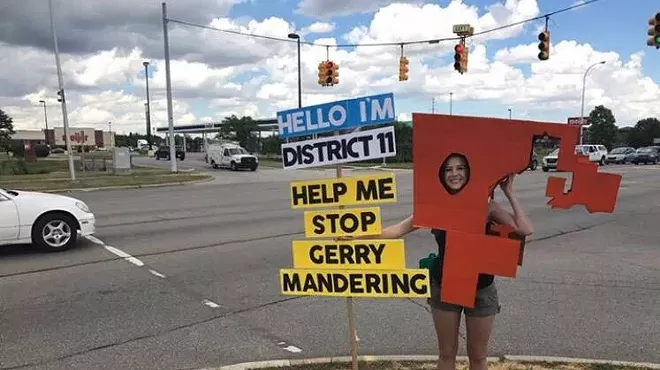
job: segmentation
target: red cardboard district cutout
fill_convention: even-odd
[[[589,162],[587,157],[575,154],[574,149],[579,137],[579,126],[563,124],[489,118],[439,115],[414,113],[413,118],[413,159],[414,196],[413,225],[423,228],[436,228],[446,230],[446,238],[442,277],[441,301],[469,307],[474,307],[478,274],[482,273],[515,278],[518,265],[522,263],[523,238],[511,233],[512,229],[498,224],[487,233],[486,228],[489,196],[509,173],[521,173],[528,168],[535,138],[548,137],[559,139],[560,148],[556,170],[573,173],[570,190],[564,191],[566,179],[562,177],[548,177],[546,192],[551,208],[569,208],[576,205],[584,205],[589,212],[614,212],[621,175],[598,172],[598,164]],[[441,181],[440,168],[452,154],[462,155],[467,161],[467,183],[456,193],[450,194],[451,188],[446,188]]]

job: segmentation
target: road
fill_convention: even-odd
[[[178,170],[197,170],[208,171],[212,170],[211,166],[204,161],[204,153],[196,152],[187,152],[184,161],[177,160],[177,166]],[[154,157],[140,156],[133,156],[132,160],[134,165],[156,167],[169,169],[171,165],[171,161],[162,159],[157,161]]]
[[[290,240],[302,238],[302,212],[289,209],[288,184],[290,178],[331,177],[332,171],[285,171],[265,168],[254,172],[218,171],[214,182],[179,187],[75,193],[92,207],[98,217],[98,240],[83,242],[78,248],[64,253],[42,254],[23,246],[0,250],[0,369],[154,369],[193,368],[269,359],[349,355],[345,298],[282,297],[278,282],[278,269],[292,267]],[[535,224],[536,231],[526,249],[525,261],[516,279],[497,278],[503,310],[496,323],[490,348],[491,355],[509,354],[584,357],[660,363],[660,308],[657,298],[660,294],[660,166],[607,166],[604,170],[623,173],[624,179],[615,214],[587,214],[581,206],[570,210],[549,210],[544,203],[545,173],[538,171],[521,174],[514,183],[519,199]],[[423,300],[391,299],[355,299],[360,354],[438,354],[428,308]],[[386,225],[397,221],[411,213],[411,172],[396,171],[399,203],[381,206]],[[418,259],[436,249],[429,231],[419,230],[406,237],[407,266],[416,267]],[[464,354],[465,335],[462,326],[460,352]],[[133,257],[118,258],[118,250]]]

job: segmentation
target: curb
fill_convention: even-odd
[[[190,185],[208,182],[215,180],[215,177],[209,174],[210,178],[191,181],[183,181],[166,183],[154,184],[129,185],[121,186],[113,186],[90,188],[79,188],[61,189],[57,189],[35,190],[43,193],[57,193],[80,192],[89,192],[107,190],[135,189],[144,188],[154,188],[172,186]]]
[[[645,368],[660,369],[660,364],[639,362],[632,362],[609,360],[576,358],[545,356],[527,356],[505,355],[500,357],[488,357],[487,362],[491,363],[504,361],[508,361],[536,363],[542,362],[549,363],[583,363],[613,365]],[[309,364],[349,363],[353,360],[350,356],[343,356],[339,357],[325,357],[301,359],[287,359],[249,362],[217,367],[212,367],[200,368],[196,370],[244,370],[257,369],[271,367],[278,367],[295,366]],[[379,356],[363,355],[358,357],[358,361],[363,362],[395,361],[418,362],[434,362],[438,360],[438,355],[387,355]],[[456,356],[457,362],[465,362],[468,360],[467,356]]]

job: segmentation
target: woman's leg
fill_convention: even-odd
[[[469,360],[469,366],[470,370],[487,370],[487,364],[488,345],[496,314],[500,313],[500,305],[496,287],[494,283],[488,287],[478,290],[474,308],[466,309],[466,320],[467,352]]]
[[[467,350],[469,361],[469,366],[470,370],[487,370],[487,361],[488,345],[495,317],[494,315],[483,317],[471,316],[473,317],[466,316]]]
[[[439,353],[438,366],[438,370],[455,370],[456,366],[456,359],[458,348],[458,338],[461,312],[451,311],[443,311],[442,309],[432,308],[432,314],[437,337]]]
[[[455,365],[458,348],[458,338],[460,323],[460,319],[462,311],[462,307],[455,305],[440,302],[440,288],[437,282],[431,282],[431,297],[428,301],[431,308],[436,333],[439,352],[438,366],[438,370],[455,370]]]

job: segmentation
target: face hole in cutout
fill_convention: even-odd
[[[438,175],[441,184],[450,195],[458,194],[469,182],[470,174],[470,168],[469,163],[465,155],[458,153],[451,153],[440,166]]]

